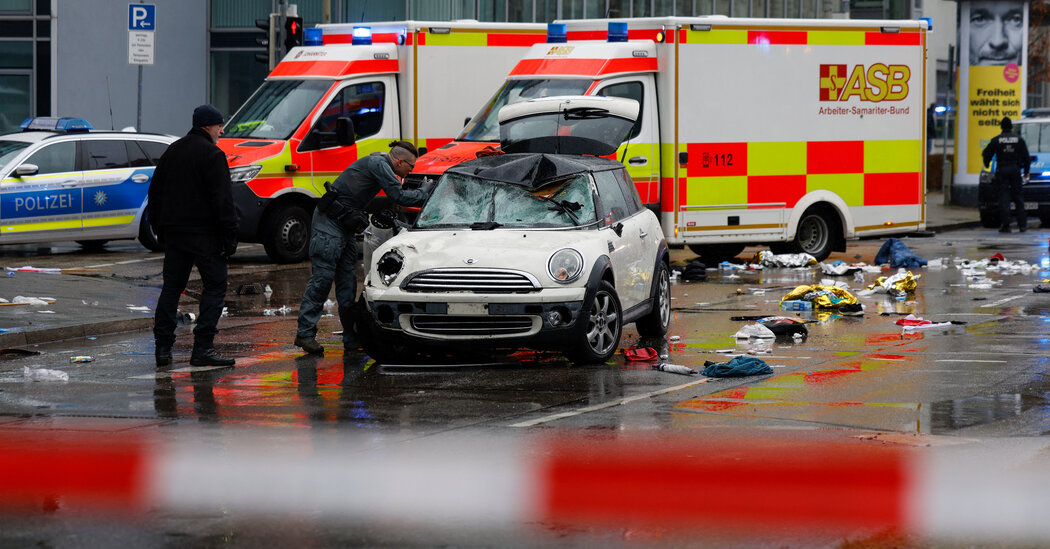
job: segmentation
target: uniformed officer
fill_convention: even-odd
[[[409,206],[421,205],[427,199],[427,193],[419,189],[402,189],[399,179],[411,172],[418,156],[416,148],[406,141],[391,142],[391,153],[375,153],[355,161],[335,180],[330,189],[319,201],[313,215],[309,253],[312,271],[304,293],[299,312],[297,332],[294,344],[309,353],[323,353],[323,347],[316,341],[317,325],[326,299],[334,281],[342,326],[344,350],[355,350],[359,345],[351,314],[351,308],[356,298],[356,265],[357,253],[356,234],[363,231],[368,224],[365,208],[380,190],[398,204]]]
[[[193,266],[197,266],[203,286],[190,363],[195,366],[232,366],[235,361],[218,353],[214,347],[214,339],[218,332],[217,324],[222,312],[227,285],[227,259],[237,248],[238,217],[232,196],[230,173],[225,153],[216,146],[223,129],[223,117],[212,105],[201,105],[194,110],[191,129],[187,135],[170,145],[158,162],[148,193],[147,218],[164,245],[163,286],[157,302],[154,329],[156,362],[158,366],[171,365],[179,298],[185,289]]]
[[[1026,232],[1026,215],[1022,193],[1022,177],[1027,178],[1029,171],[1031,160],[1025,141],[1018,135],[1012,132],[1012,121],[1005,116],[1000,123],[1002,133],[992,139],[983,151],[983,161],[986,169],[994,156],[997,160],[994,178],[994,185],[998,192],[1002,225],[999,232],[1010,233],[1010,203],[1013,202],[1019,231]]]

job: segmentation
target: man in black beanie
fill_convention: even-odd
[[[154,328],[156,362],[159,367],[171,365],[179,299],[186,287],[192,268],[196,264],[203,286],[190,363],[194,366],[232,366],[236,361],[221,354],[213,347],[227,287],[227,260],[237,249],[238,216],[233,201],[229,168],[225,153],[215,145],[223,131],[222,114],[212,105],[201,105],[194,110],[191,130],[182,138],[171,144],[158,162],[148,194],[147,218],[164,247],[163,287],[157,303]]]
[[[1022,177],[1027,178],[1031,162],[1031,158],[1025,142],[1020,136],[1012,132],[1012,121],[1005,116],[1000,123],[1002,133],[992,139],[983,151],[983,162],[986,169],[994,156],[996,160],[994,183],[999,196],[1001,227],[999,232],[1010,233],[1010,203],[1013,202],[1019,231],[1025,233],[1027,220],[1022,193]]]

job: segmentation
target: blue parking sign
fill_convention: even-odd
[[[155,31],[155,5],[149,4],[129,4],[129,30],[138,30]]]

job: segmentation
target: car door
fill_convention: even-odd
[[[83,239],[123,238],[136,236],[139,228],[132,225],[145,201],[153,170],[147,157],[137,144],[120,138],[98,138],[79,141],[80,160],[83,171]],[[133,148],[134,155],[129,155],[129,145]]]
[[[641,219],[638,215],[638,205],[627,200],[615,173],[623,170],[607,170],[594,173],[595,182],[598,190],[601,212],[604,217],[601,233],[608,239],[608,249],[616,280],[616,287],[623,309],[627,310],[636,305],[648,295],[647,272],[650,277],[653,264],[645,265],[643,248],[644,238],[640,234],[646,232],[641,225]]]
[[[312,185],[322,193],[325,181],[331,182],[352,163],[361,157],[379,151],[385,152],[389,150],[388,143],[395,135],[389,130],[396,125],[389,119],[393,115],[387,106],[396,99],[396,91],[391,79],[381,78],[374,81],[349,83],[335,92],[314,123],[310,132],[299,147],[300,152],[310,151],[314,177]],[[354,125],[355,144],[347,147],[337,145],[335,132],[337,120],[342,117],[349,117]]]
[[[76,142],[72,140],[45,142],[18,165],[24,169],[35,167],[26,173],[18,176],[18,168],[0,182],[0,242],[11,243],[68,240],[79,239],[81,232],[82,196],[81,175],[76,168]]]

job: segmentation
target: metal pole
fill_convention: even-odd
[[[323,0],[322,5],[322,24],[328,24],[332,22],[331,0]]]
[[[137,82],[138,86],[137,99],[137,104],[136,131],[142,131],[142,92],[143,70],[143,65],[139,63],[137,73]]]
[[[947,146],[949,126],[949,115],[951,111],[953,93],[955,77],[955,50],[953,45],[949,45],[948,55],[949,59],[948,68],[949,68],[948,89],[946,96],[946,109],[944,115],[943,148],[942,153],[942,192],[945,205],[951,205],[952,183],[953,178],[952,169],[952,163],[948,158]]]

